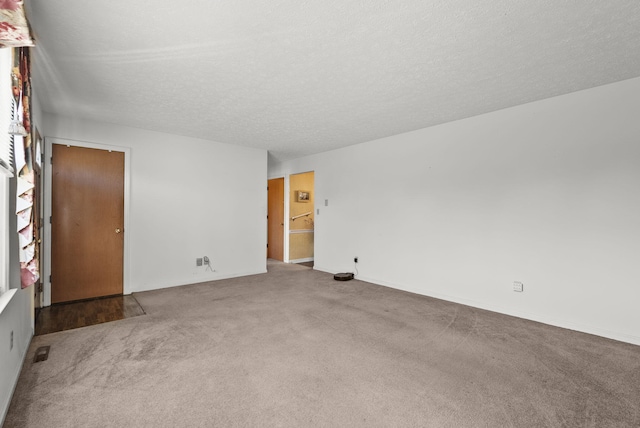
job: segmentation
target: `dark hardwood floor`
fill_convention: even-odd
[[[115,296],[53,305],[40,310],[36,317],[35,326],[35,335],[40,335],[124,319],[146,314],[132,294],[124,296]]]

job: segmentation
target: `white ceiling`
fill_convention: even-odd
[[[267,149],[275,159],[284,160],[355,144],[583,89],[640,76],[640,0],[490,0],[401,0],[346,1],[342,0],[193,0],[182,2],[167,0],[121,0],[99,1],[73,0],[27,0],[27,11],[36,39],[33,85],[44,111],[216,141]]]

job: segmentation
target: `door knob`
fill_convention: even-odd
[[[123,231],[119,228],[116,228],[115,231],[115,233],[119,233],[118,234],[122,232]]]

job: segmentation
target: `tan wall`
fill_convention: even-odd
[[[305,230],[312,231],[307,233],[290,233],[289,238],[289,259],[293,260],[307,258],[312,258],[314,255],[313,233],[314,225],[314,200],[315,196],[314,187],[314,172],[290,175],[290,190],[289,194],[290,202],[289,225],[290,231]],[[308,192],[309,196],[308,201],[302,202],[298,200],[298,195],[300,191]],[[307,216],[301,217],[294,220],[290,218],[309,212],[311,213]]]
[[[290,213],[289,218],[308,212],[312,213],[308,216],[299,218],[294,221],[289,220],[289,226],[290,230],[313,229],[314,214],[314,172],[309,172],[290,176]],[[309,192],[309,202],[297,202],[297,195],[299,191],[305,191]]]
[[[289,255],[289,259],[292,260],[311,258],[314,256],[314,232],[308,233],[293,233],[289,235],[290,240]]]

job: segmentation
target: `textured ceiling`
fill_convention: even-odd
[[[488,1],[370,0],[366,1],[320,0],[191,0],[184,3],[166,0],[121,0],[99,1],[73,0],[27,0],[27,11],[36,39],[33,83],[44,111],[216,141],[266,149],[277,159],[284,160],[393,135],[549,97],[640,76],[640,0],[494,0]]]

